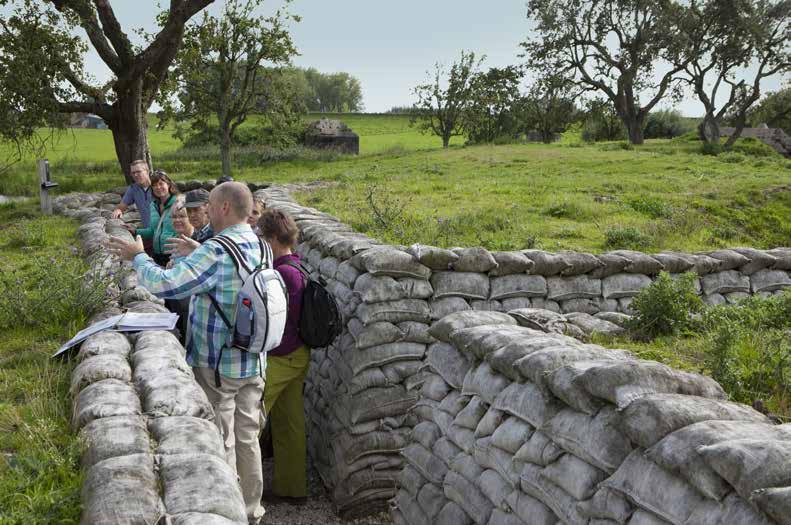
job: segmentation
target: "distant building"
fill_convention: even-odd
[[[93,129],[108,129],[107,125],[102,118],[95,114],[83,113],[71,113],[68,127],[74,128]]]
[[[755,128],[744,128],[741,133],[740,138],[754,138],[760,140],[774,149],[787,158],[791,156],[791,138],[780,128],[768,128],[767,124],[762,124]],[[734,132],[735,128],[731,127],[725,127],[720,130],[720,137],[730,137]]]
[[[359,154],[359,136],[339,120],[323,119],[310,123],[305,134],[305,146],[324,149],[333,149],[343,153],[354,154]]]

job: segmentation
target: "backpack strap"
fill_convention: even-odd
[[[298,270],[304,278],[304,282],[307,283],[310,279],[310,274],[306,268],[300,263],[289,260],[284,265],[292,267]]]
[[[210,240],[216,240],[231,258],[242,280],[246,279],[252,271],[247,264],[238,245],[232,240],[225,236],[216,236]],[[243,269],[246,275],[241,274]]]

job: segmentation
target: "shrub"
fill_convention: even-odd
[[[673,214],[673,207],[666,203],[662,200],[654,197],[646,196],[640,196],[642,197],[628,198],[625,202],[629,207],[636,211],[654,219],[665,218],[670,218]]]
[[[723,150],[722,144],[717,143],[713,143],[703,142],[701,148],[701,153],[705,155],[718,156]]]
[[[779,153],[770,146],[755,138],[749,137],[738,139],[732,147],[732,151],[748,156],[759,157],[779,157]]]
[[[657,138],[669,139],[680,136],[692,130],[694,126],[690,120],[684,118],[678,110],[661,110],[660,111],[652,112],[647,116],[644,131],[644,137],[647,139],[659,139]]]
[[[641,290],[631,303],[631,309],[636,313],[627,325],[635,339],[649,340],[658,336],[678,334],[692,325],[692,314],[700,312],[703,307],[703,303],[696,293],[694,283],[697,276],[691,272],[674,279],[667,272],[661,272],[658,277],[652,284]]]
[[[633,227],[612,227],[605,231],[605,246],[610,249],[624,249],[643,250],[649,247],[652,243],[652,239],[638,229]]]

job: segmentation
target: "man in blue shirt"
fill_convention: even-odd
[[[117,219],[126,211],[131,204],[135,204],[141,218],[143,228],[148,228],[150,224],[150,206],[152,199],[152,195],[148,164],[143,160],[134,160],[130,166],[130,175],[134,181],[127,189],[120,204],[116,207],[112,213],[112,218]]]

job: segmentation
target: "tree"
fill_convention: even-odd
[[[524,72],[514,66],[509,66],[504,68],[492,68],[485,72],[481,72],[473,76],[471,83],[471,101],[464,115],[464,125],[470,142],[475,143],[491,142],[500,137],[515,137],[518,133],[518,120],[517,109],[520,98],[519,86]]]
[[[528,14],[537,24],[535,38],[522,43],[529,66],[544,71],[549,70],[571,76],[577,84],[587,90],[600,92],[610,100],[628,132],[629,140],[634,144],[642,144],[644,120],[653,107],[675,87],[674,79],[684,64],[673,64],[659,78],[658,82],[653,79],[660,59],[675,56],[677,25],[682,9],[671,0],[528,0]],[[647,92],[647,102],[641,103],[641,95]]]
[[[305,77],[310,87],[310,93],[311,98],[308,102],[309,111],[326,112],[353,112],[362,111],[363,107],[361,85],[358,79],[345,72],[341,72],[329,74],[322,73],[314,68],[304,70]]]
[[[575,101],[578,95],[573,83],[567,78],[561,75],[549,74],[534,83],[522,102],[523,126],[526,132],[534,131],[538,133],[544,143],[551,143],[557,134],[561,133],[578,118],[578,111]]]
[[[696,95],[704,106],[705,114],[699,128],[699,135],[705,142],[719,144],[721,122],[726,115],[730,115],[734,122],[735,131],[727,140],[725,148],[731,147],[745,126],[748,111],[761,97],[760,84],[765,78],[791,70],[791,2],[787,0],[705,0],[689,4],[682,26],[684,46],[675,60],[676,64],[683,64],[686,80],[693,88]],[[730,88],[727,100],[720,103],[720,90]],[[746,69],[752,65],[756,68],[753,73]]]
[[[609,100],[593,99],[588,101],[584,117],[583,126],[581,134],[582,140],[589,142],[623,140],[626,136],[626,131],[622,121],[619,117],[612,104]]]
[[[427,83],[416,86],[413,91],[417,98],[416,106],[417,110],[410,120],[421,130],[441,137],[444,148],[448,148],[451,136],[461,136],[464,131],[464,115],[471,104],[473,95],[472,80],[484,58],[476,60],[474,52],[461,52],[459,60],[451,65],[448,72],[439,63],[435,64],[434,74],[430,74]]]
[[[154,101],[170,65],[180,46],[186,22],[214,0],[171,0],[168,11],[163,16],[162,29],[142,48],[133,45],[121,26],[108,0],[49,0],[42,2],[31,0],[8,0],[7,4],[13,6],[11,15],[0,20],[0,138],[15,143],[20,154],[23,148],[35,145],[40,127],[64,125],[62,114],[88,112],[101,116],[112,132],[117,158],[125,176],[129,180],[129,164],[135,159],[150,159],[147,137],[147,112]],[[78,26],[84,30],[92,47],[114,76],[109,82],[99,86],[84,73],[84,57],[87,47],[73,31]]]
[[[767,124],[771,128],[782,128],[786,133],[791,135],[791,84],[789,86],[769,94],[748,112],[748,120],[753,127],[757,126],[763,123]]]
[[[211,127],[212,118],[216,118],[223,176],[231,176],[232,150],[234,134],[256,108],[262,108],[262,101],[273,86],[272,77],[267,78],[263,68],[265,62],[277,64],[288,62],[296,51],[285,23],[288,19],[299,19],[281,10],[269,17],[254,14],[264,0],[228,0],[220,18],[205,12],[201,19],[186,28],[183,45],[175,60],[172,72],[171,93],[175,91],[180,107],[175,111],[171,97],[164,117],[175,116],[179,122],[189,122],[193,131],[204,132]]]

